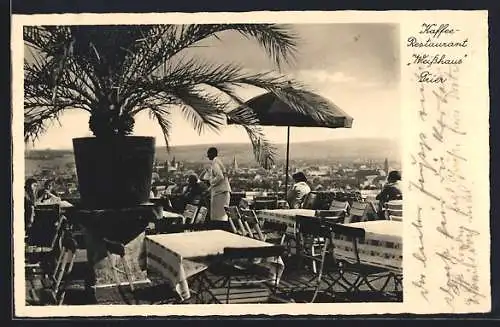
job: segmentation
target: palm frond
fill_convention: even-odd
[[[274,93],[299,111],[316,112],[321,110],[307,105],[309,101],[301,91],[302,85],[283,76],[271,73],[247,73],[239,65],[212,65],[197,59],[179,61],[171,59],[184,50],[201,45],[200,41],[212,37],[223,39],[222,32],[232,30],[256,42],[278,66],[292,62],[296,51],[298,39],[286,26],[271,24],[195,24],[189,25],[74,26],[29,26],[24,29],[25,44],[35,53],[32,62],[25,62],[25,139],[34,139],[44,132],[49,123],[57,121],[62,110],[69,108],[80,108],[94,112],[106,107],[106,99],[115,87],[120,88],[120,109],[131,116],[142,110],[149,109],[151,116],[158,121],[168,145],[171,105],[178,105],[199,134],[206,128],[217,131],[227,116],[243,125],[250,137],[258,158],[266,158],[268,163],[273,162],[273,148],[256,125],[256,117],[235,90],[239,87],[253,86]],[[232,109],[229,102],[220,99],[224,96],[237,104],[239,109]],[[316,113],[320,118],[327,113]]]
[[[170,90],[169,94],[175,97],[178,101],[182,111],[185,116],[199,134],[202,134],[206,127],[215,132],[218,132],[220,127],[225,123],[225,112],[227,104],[221,101],[216,97],[205,94],[192,88],[178,88],[180,89]]]
[[[253,38],[257,40],[259,44],[264,48],[267,53],[272,59],[279,69],[283,63],[289,64],[294,62],[296,56],[298,39],[297,35],[293,33],[291,29],[284,25],[268,24],[240,24],[238,25],[233,25],[233,28],[239,31],[243,35],[248,38]]]
[[[170,151],[170,134],[172,126],[170,119],[170,112],[167,108],[153,104],[149,104],[148,106],[150,118],[155,119],[159,124],[163,134],[167,150]]]
[[[151,90],[155,89],[154,84],[167,88],[187,87],[203,85],[207,85],[214,88],[227,95],[242,106],[243,104],[242,100],[234,91],[235,88],[249,86],[271,92],[297,112],[310,116],[315,120],[321,123],[325,123],[332,120],[331,104],[327,103],[324,98],[310,91],[305,85],[283,75],[272,72],[252,73],[244,71],[239,65],[229,64],[218,65],[210,64],[193,58],[189,60],[180,62],[170,67],[168,75],[145,82],[138,84],[142,86],[138,89]]]
[[[283,62],[289,63],[293,61],[297,48],[298,38],[292,31],[285,26],[273,24],[208,24],[198,25],[194,24],[192,25],[177,25],[155,26],[156,30],[142,40],[143,48],[137,49],[135,58],[132,65],[133,69],[128,70],[134,74],[128,80],[141,80],[154,73],[161,67],[162,67],[175,55],[184,50],[194,46],[199,42],[212,36],[219,38],[218,34],[222,32],[233,30],[238,32],[248,38],[255,39],[277,65],[280,67]]]
[[[259,126],[254,126],[244,125],[243,127],[247,133],[250,139],[253,148],[254,156],[257,162],[263,167],[267,169],[275,163],[276,152],[276,148],[267,140],[261,127]]]
[[[25,143],[31,142],[34,143],[44,133],[45,133],[48,127],[52,126],[53,123],[60,122],[59,118],[62,112],[67,109],[78,108],[74,103],[56,103],[55,105],[51,103],[44,107],[40,106],[35,108],[31,108],[29,112],[25,110],[24,121],[24,139]]]

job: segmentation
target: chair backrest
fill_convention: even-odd
[[[299,233],[305,236],[322,237],[329,238],[331,235],[331,228],[323,223],[322,219],[310,217],[297,215],[296,219],[296,223]]]
[[[364,240],[365,236],[365,230],[361,228],[358,228],[339,224],[331,225],[331,229],[333,233],[333,238],[338,239],[344,239],[349,242],[352,242],[352,248],[354,252],[355,257],[357,264],[361,263],[359,253],[358,243],[360,240]]]
[[[340,209],[336,209],[334,210],[317,210],[315,214],[315,216],[326,220],[329,220],[340,223],[344,221],[346,214],[345,210]]]
[[[196,206],[192,204],[187,204],[184,210],[183,215],[185,218],[186,223],[194,223],[198,210],[198,206]]]
[[[387,216],[389,220],[400,221],[402,221],[403,213],[403,201],[401,200],[393,200],[386,203],[387,211]]]
[[[339,201],[334,199],[331,203],[329,209],[330,210],[345,210],[347,213],[347,211],[349,207],[349,203],[346,201]]]
[[[247,231],[243,224],[243,223],[241,219],[241,215],[238,207],[236,206],[231,206],[225,208],[227,214],[229,219],[228,219],[232,232],[238,234],[243,235],[247,235]]]
[[[347,217],[345,223],[350,223],[359,222],[365,220],[365,218],[368,206],[368,203],[362,202],[353,202],[352,207],[351,205],[349,217]]]
[[[260,240],[264,240],[264,236],[260,227],[259,222],[254,210],[247,209],[243,209],[239,209],[241,215],[241,219],[244,227],[245,227],[247,232],[250,237],[259,239]]]
[[[364,239],[365,237],[365,231],[364,229],[350,226],[341,224],[332,224],[331,227],[332,232],[337,235],[342,235],[359,239]]]
[[[204,223],[208,214],[208,210],[206,207],[202,206],[203,207],[200,207],[196,216],[195,222],[193,223],[198,224]]]
[[[312,191],[314,192],[309,192],[303,200],[301,207],[305,209],[314,209],[318,196],[317,192]]]
[[[282,256],[285,250],[284,246],[276,245],[275,246],[253,247],[240,248],[232,247],[228,247],[224,248],[223,256],[228,259],[248,259],[263,258],[278,257]]]

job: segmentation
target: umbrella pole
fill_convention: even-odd
[[[290,132],[290,126],[287,126],[287,141],[286,154],[286,158],[285,177],[285,198],[287,197],[288,181],[289,162],[289,150]]]

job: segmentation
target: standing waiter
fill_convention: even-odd
[[[209,188],[211,197],[210,212],[211,221],[228,221],[228,217],[224,208],[229,207],[231,189],[227,175],[227,173],[222,161],[218,157],[218,150],[214,147],[210,147],[207,151],[207,156],[210,161],[211,159],[211,165],[209,173],[209,180],[210,184]]]

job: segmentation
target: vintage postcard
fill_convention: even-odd
[[[14,221],[14,300],[16,317],[223,315],[341,315],[399,313],[485,313],[490,311],[489,150],[488,11],[340,11],[336,12],[295,12],[18,15],[12,16]]]

